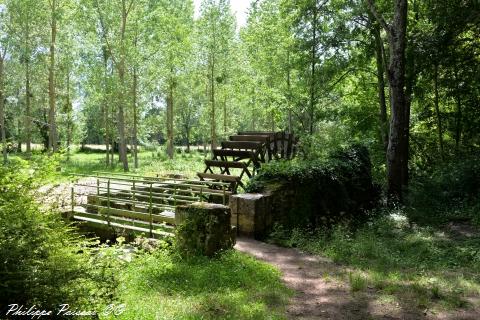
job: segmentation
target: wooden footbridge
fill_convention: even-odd
[[[111,228],[119,232],[138,232],[153,238],[172,236],[175,223],[175,206],[198,202],[212,202],[227,205],[230,195],[237,193],[238,187],[245,188],[244,181],[250,178],[257,173],[263,163],[276,159],[293,159],[297,140],[292,134],[282,132],[240,132],[240,133],[229,137],[229,141],[222,142],[221,147],[212,151],[212,159],[205,160],[206,170],[198,174],[199,180],[185,179],[177,176],[163,177],[147,177],[129,174],[100,172],[92,172],[92,175],[77,175],[79,179],[71,190],[71,208],[68,213],[69,218],[92,226]]]

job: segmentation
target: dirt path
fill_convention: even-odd
[[[456,319],[479,319],[479,314],[471,311],[454,311],[448,314],[434,314],[426,310],[422,311],[412,306],[393,301],[386,301],[379,298],[374,289],[368,288],[362,292],[352,293],[348,284],[335,276],[349,271],[327,259],[303,253],[295,249],[279,247],[250,239],[239,238],[235,247],[239,251],[246,253],[275,266],[282,272],[284,282],[296,292],[287,310],[287,318],[292,319],[333,319],[337,320],[378,319]]]

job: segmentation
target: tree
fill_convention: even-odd
[[[55,49],[57,34],[58,5],[57,0],[56,0],[49,0],[49,4],[51,17],[50,25],[51,29],[50,54],[49,79],[49,84],[48,88],[49,96],[49,148],[51,148],[53,152],[57,152],[58,148],[57,137],[56,110],[56,103],[55,80]]]
[[[32,75],[32,64],[35,58],[39,57],[40,53],[37,49],[42,41],[42,35],[40,14],[45,11],[42,7],[42,3],[37,1],[29,0],[24,0],[20,1],[13,1],[9,3],[10,20],[14,35],[14,42],[15,52],[19,55],[18,58],[24,69],[24,102],[25,106],[24,121],[24,137],[26,144],[26,148],[27,156],[31,155],[32,129],[33,118],[31,100],[33,96],[31,83]]]
[[[406,34],[407,28],[408,0],[394,0],[394,16],[392,21],[389,25],[384,18],[377,10],[374,4],[373,0],[367,0],[368,7],[372,13],[387,33],[390,50],[390,60],[388,70],[388,77],[391,96],[391,121],[388,146],[387,150],[388,188],[388,193],[401,201],[403,189],[407,187],[408,175],[409,119],[410,115],[410,111],[407,105],[405,89],[405,83],[406,65],[405,56],[407,40]]]
[[[231,13],[229,0],[203,0],[201,7],[201,16],[198,25],[198,40],[202,48],[204,64],[206,71],[208,83],[208,94],[210,102],[210,132],[211,148],[214,149],[217,143],[217,127],[216,108],[217,89],[227,76],[220,72],[229,58],[227,53],[233,39],[235,28],[235,20]]]
[[[5,121],[5,100],[6,100],[4,79],[5,75],[4,67],[9,45],[8,41],[9,37],[7,29],[7,25],[4,23],[7,19],[6,16],[8,13],[6,6],[5,8],[4,6],[0,13],[0,78],[0,136],[2,145],[2,149],[3,163],[6,164],[8,160],[7,149]]]
[[[117,126],[119,137],[119,156],[125,172],[129,170],[127,154],[127,150],[125,130],[125,115],[126,97],[125,92],[127,92],[126,87],[126,68],[127,46],[126,36],[129,19],[129,15],[135,3],[135,0],[121,0],[119,5],[113,5],[103,9],[97,0],[96,7],[102,31],[105,36],[104,40],[108,51],[117,71],[119,86],[117,92],[118,99],[117,116]],[[117,13],[120,17],[111,15],[107,10],[113,10],[113,13]],[[117,23],[119,31],[112,31]],[[115,21],[117,19],[120,21]]]

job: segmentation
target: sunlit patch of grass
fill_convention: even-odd
[[[164,251],[160,251],[154,254],[142,256],[129,265],[126,269],[121,271],[121,284],[117,296],[119,301],[126,304],[126,312],[115,319],[283,319],[286,305],[292,292],[281,283],[279,271],[270,266],[245,255],[234,251],[227,252],[214,259],[199,257],[186,260]]]
[[[174,159],[169,159],[163,150],[153,151],[141,150],[138,155],[139,168],[134,168],[134,160],[131,154],[128,155],[129,162],[130,174],[135,174],[147,176],[151,176],[173,174],[181,175],[190,179],[196,179],[197,172],[203,172],[205,166],[203,161],[205,157],[203,153],[192,150],[189,154],[183,151],[175,153]],[[99,152],[73,152],[67,162],[65,155],[60,163],[61,169],[56,176],[52,178],[57,182],[67,181],[72,174],[91,175],[96,171],[111,173],[119,173],[123,172],[123,168],[121,164],[118,160],[118,154],[114,155],[113,165],[107,166],[105,153]]]
[[[350,288],[352,292],[362,291],[362,290],[366,289],[367,285],[367,281],[365,277],[361,274],[357,272],[350,272],[349,274],[349,278]]]

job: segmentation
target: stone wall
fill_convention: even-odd
[[[288,229],[296,227],[328,227],[338,223],[359,224],[367,220],[370,211],[374,206],[379,196],[379,188],[373,184],[371,174],[371,165],[368,153],[365,148],[359,147],[354,148],[332,155],[330,162],[322,163],[309,162],[301,164],[280,163],[269,171],[265,170],[255,177],[253,183],[252,193],[230,196],[230,206],[232,214],[232,224],[236,225],[240,234],[261,239],[268,235],[275,223],[280,224]]]
[[[199,254],[209,256],[213,256],[220,251],[234,248],[236,230],[231,224],[231,215],[229,207],[218,204],[197,202],[186,206],[177,206],[175,211],[177,244],[181,252],[186,255],[194,255]]]

